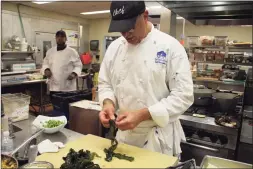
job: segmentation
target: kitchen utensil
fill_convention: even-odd
[[[214,93],[213,92],[212,96],[214,100],[214,102],[213,107],[215,112],[219,112],[226,113],[234,112],[235,109],[238,101],[239,95],[231,92],[232,91],[226,91],[220,92],[222,91],[218,91]]]
[[[194,88],[194,105],[203,106],[207,106],[213,104],[212,94],[216,91],[215,90],[204,88],[206,89],[200,89]]]
[[[30,142],[32,140],[41,134],[44,130],[45,129],[40,129],[36,132],[29,138],[21,144],[21,145],[11,152],[11,155],[13,155],[17,152],[24,146]]]
[[[54,168],[53,164],[45,161],[35,161],[37,162],[32,162],[25,165],[21,167],[21,169],[24,168],[22,169],[31,168],[35,168],[33,169],[38,168],[53,169]]]
[[[182,162],[179,164],[178,165],[166,168],[167,169],[188,169],[192,168],[195,169],[196,167],[196,163],[194,159],[190,159],[192,160],[189,160]]]
[[[100,165],[101,168],[122,168],[122,166],[129,168],[164,168],[178,164],[178,158],[155,152],[149,151],[145,149],[140,148],[121,143],[119,143],[117,148],[114,152],[125,154],[131,156],[135,158],[133,162],[130,162],[125,160],[121,160],[114,158],[111,162],[107,162],[104,160],[105,156],[104,149],[109,147],[111,143],[111,140],[95,136],[89,134],[85,136],[72,142],[67,143],[63,149],[57,153],[46,153],[41,155],[36,158],[36,161],[45,161],[49,162],[53,164],[55,168],[59,168],[64,162],[62,157],[66,156],[71,148],[72,148],[76,151],[83,149],[85,150],[89,150],[92,152],[96,152],[102,158],[96,158],[96,163]]]
[[[252,165],[250,164],[243,163],[236,161],[226,159],[217,157],[209,156],[205,156],[201,163],[200,167],[201,169],[212,168],[242,168],[246,169],[247,168],[252,168]]]
[[[3,161],[4,163],[3,159],[4,161],[5,159],[8,164],[13,163],[15,163],[13,164],[17,166],[15,167],[18,167],[18,163],[17,159],[16,159],[13,157],[9,155],[3,154],[1,154],[1,163],[2,167],[0,168],[8,168],[4,166],[3,165]]]

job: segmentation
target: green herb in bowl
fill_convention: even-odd
[[[61,125],[65,123],[59,120],[49,120],[47,121],[43,124],[44,129],[45,128],[52,128],[60,126]]]

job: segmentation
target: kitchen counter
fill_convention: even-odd
[[[20,145],[27,139],[35,132],[39,130],[39,129],[32,125],[33,120],[34,122],[35,116],[31,115],[30,115],[28,120],[25,120],[13,123],[13,125],[18,127],[22,129],[21,131],[14,133],[15,137],[13,140],[14,145],[14,149],[18,147]],[[85,135],[83,135],[65,128],[60,131],[60,132],[52,134],[49,134],[43,133],[37,137],[37,144],[46,139],[48,139],[52,141],[53,142],[61,142],[64,144],[77,139],[83,136]],[[23,150],[22,148],[20,152],[22,156]]]
[[[237,135],[237,132],[234,132],[238,130],[239,129],[230,128],[218,125],[215,123],[215,119],[212,117],[207,117],[203,118],[195,117],[187,115],[182,115],[180,116],[180,120],[182,124],[183,125],[185,125],[200,128],[204,130],[207,129],[216,132],[222,133],[226,133],[232,135]]]

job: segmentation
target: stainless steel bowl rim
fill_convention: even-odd
[[[34,165],[38,164],[42,164],[47,165],[49,166],[47,167],[54,168],[53,164],[49,162],[45,161],[35,161],[30,163],[29,163],[22,166],[21,168],[23,168],[27,167],[31,165],[32,165],[36,164]]]

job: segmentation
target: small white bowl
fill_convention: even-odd
[[[64,116],[53,117],[43,116],[40,115],[34,120],[33,125],[34,125],[39,128],[44,129],[43,133],[44,132],[45,133],[52,134],[58,132],[64,128],[66,126],[67,122],[67,118]],[[63,122],[64,123],[56,127],[52,128],[47,128],[43,127],[43,124],[47,121],[49,120],[59,120]]]

